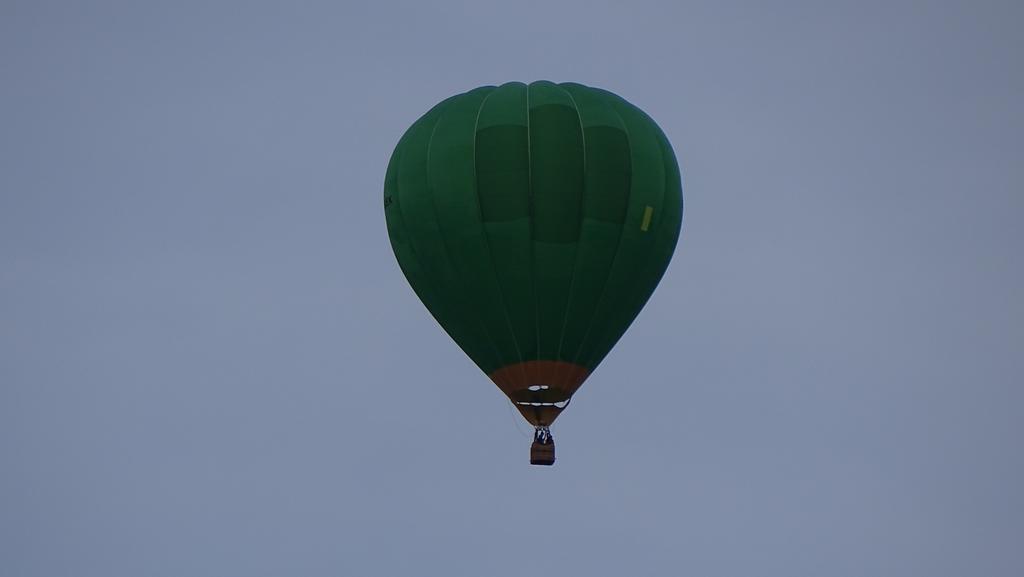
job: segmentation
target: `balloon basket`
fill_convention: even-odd
[[[555,460],[555,448],[553,439],[547,427],[538,427],[531,447],[530,456],[530,461],[531,465],[542,465],[549,466],[554,464]]]

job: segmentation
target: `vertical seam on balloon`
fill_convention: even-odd
[[[535,222],[532,173],[533,160],[532,155],[531,130],[530,119],[531,115],[530,102],[530,88],[533,83],[528,83],[525,88],[527,147],[528,189],[528,221],[530,229],[530,265],[532,290],[533,294],[536,356],[539,357],[540,351],[540,333],[539,310],[537,290],[537,279],[535,257],[535,243],[534,236]],[[533,372],[528,369],[528,373]],[[527,375],[533,377],[536,375]]]
[[[476,200],[483,240],[490,262],[490,267],[501,302],[501,308],[521,365],[524,360],[510,317],[507,307],[506,299],[496,267],[489,239],[489,234],[486,227],[482,211],[482,203],[480,197],[480,192],[477,169],[477,143],[478,127],[481,114],[487,101],[498,90],[496,89],[487,94],[479,105],[473,127],[473,157],[474,185],[474,196]],[[527,375],[523,366],[524,377]]]
[[[567,324],[571,307],[576,278],[577,269],[579,265],[580,245],[583,229],[584,208],[587,190],[586,184],[587,164],[586,153],[587,149],[585,132],[579,107],[571,92],[563,86],[559,86],[568,96],[576,112],[579,125],[582,146],[583,176],[581,183],[580,205],[578,212],[578,229],[574,252],[572,269],[560,333],[558,346],[556,350],[556,361],[562,362],[562,349]],[[564,370],[566,379],[570,374],[571,368],[556,365],[556,375],[562,380],[560,373]]]
[[[439,221],[434,190],[430,176],[430,155],[433,142],[437,129],[444,117],[450,111],[450,107],[439,113],[438,119],[433,127],[427,144],[426,165],[427,188],[435,221],[438,225],[438,233],[441,238],[444,256],[455,273],[455,277],[463,295],[468,295],[468,291],[461,273],[455,266],[450,254],[447,240]],[[495,354],[495,359],[500,367],[504,361],[503,357],[495,344],[493,339],[477,313],[470,315],[476,321],[492,350]],[[465,93],[461,96],[465,97],[469,93]]]
[[[598,300],[573,359],[573,364],[579,364],[580,353],[583,351],[593,329],[597,314],[607,295],[608,282],[620,258],[622,241],[626,227],[626,221],[624,217],[616,245],[615,254],[605,277]],[[629,189],[626,201],[626,210],[627,214],[634,190],[633,181],[634,167],[632,161],[633,147],[628,125],[619,112],[611,102],[613,95],[604,91],[599,91],[606,100],[610,110],[618,118],[624,132],[630,154],[630,178]],[[584,365],[589,371],[592,367]]]

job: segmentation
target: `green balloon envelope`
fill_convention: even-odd
[[[669,263],[680,232],[682,213],[681,177],[671,145],[654,121],[639,109],[610,92],[573,83],[541,82],[481,87],[438,103],[407,130],[395,149],[387,170],[384,194],[385,216],[394,253],[412,288],[448,334],[537,427],[550,425],[576,390],[615,345],[650,297]]]

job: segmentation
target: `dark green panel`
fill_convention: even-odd
[[[529,217],[530,206],[529,199],[530,172],[527,128],[525,124],[497,125],[479,129],[476,134],[476,158],[478,193],[484,221],[490,222],[515,220]]]
[[[618,128],[603,126],[590,126],[585,129],[586,142],[587,166],[585,187],[588,192],[584,206],[584,217],[621,225],[626,217],[631,179],[630,146],[625,132]]]
[[[480,109],[477,122],[477,190],[485,221],[484,228],[494,270],[501,288],[502,304],[512,325],[514,339],[524,360],[537,359],[537,319],[532,267],[533,259],[530,216],[529,149],[527,135],[527,86],[521,83],[509,83],[499,87],[490,94]]]
[[[563,85],[575,101],[584,130],[586,163],[585,172],[584,212],[574,269],[574,275],[560,340],[558,360],[573,361],[589,328],[617,252],[631,184],[631,165],[629,145],[621,120],[604,96],[580,85]]]
[[[570,95],[558,86],[550,83],[535,83],[530,85],[529,134],[531,185],[533,208],[534,240],[545,243],[574,243],[578,240],[583,187],[584,159],[583,136],[577,111]]]
[[[584,217],[621,224],[625,217],[631,182],[631,162],[629,141],[620,118],[604,94],[577,84],[562,85],[573,98],[578,108],[581,123],[584,128],[585,152],[587,160],[585,179],[586,196],[584,206]]]
[[[533,267],[536,296],[539,359],[557,359],[572,280],[582,209],[585,164],[582,127],[571,94],[551,82],[537,82],[529,86],[529,131],[533,237]]]

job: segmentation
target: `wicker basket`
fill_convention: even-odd
[[[553,440],[549,439],[545,444],[535,440],[531,445],[530,462],[533,465],[553,465],[555,461],[555,449]]]

